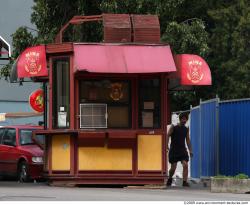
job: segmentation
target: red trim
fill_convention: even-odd
[[[71,175],[70,171],[60,170],[53,170],[52,172],[52,176],[54,174],[67,175]]]
[[[48,172],[50,176],[52,173],[52,138],[50,138],[52,137],[48,138],[48,146],[49,144],[48,149],[48,156],[47,156],[49,161],[48,168]]]
[[[136,141],[136,133],[132,131],[132,132],[127,131],[125,132],[108,132],[108,148],[132,148]]]
[[[131,126],[133,130],[136,129],[136,116],[135,118],[136,114],[136,96],[135,98],[136,94],[136,79],[131,79],[131,118],[132,118],[131,120],[132,126]]]
[[[133,172],[136,177],[138,173],[138,134],[136,137],[136,142],[134,146],[133,153]]]
[[[165,179],[165,177],[139,177],[119,177],[121,176],[115,177],[107,177],[103,178],[97,177],[90,177],[88,176],[84,177],[70,178],[66,176],[65,177],[61,176],[53,176],[49,177],[49,183],[53,185],[62,185],[69,184],[67,185],[86,184],[111,184],[130,185],[136,185],[155,184],[162,184],[163,186]]]
[[[79,146],[80,148],[79,140],[75,140],[75,152],[76,156],[75,161],[76,159],[75,163],[76,161],[75,165],[76,169],[76,174],[78,177],[79,169]],[[79,134],[78,135],[79,137]]]
[[[76,73],[75,74],[75,78],[80,79],[97,79],[110,78],[108,79],[114,78],[120,80],[130,80],[134,78],[136,79],[145,78],[150,78],[159,77],[160,75],[158,73],[154,74],[148,74],[146,73],[142,75],[143,74],[131,74],[125,73],[121,75],[122,74],[110,73],[94,73],[82,72],[78,72]],[[138,78],[139,77],[141,78]]]
[[[49,77],[50,75],[49,80],[49,126],[48,126],[50,130],[52,130],[53,118],[53,108],[52,104],[53,106],[52,100],[53,102],[53,91],[52,87],[53,81],[52,69],[53,67],[52,58],[50,58],[49,61],[49,68],[50,66],[49,73]]]
[[[74,107],[75,102],[74,89],[74,83],[75,85],[74,80],[73,61],[73,57],[71,54],[70,59],[70,72],[69,70],[70,76],[69,78],[70,82],[70,129],[74,129],[75,119],[75,109],[74,111],[75,105]]]
[[[162,126],[164,133],[163,131],[162,140],[162,172],[165,173],[166,171],[166,139],[167,123],[167,119],[166,114],[168,113],[167,110],[167,101],[166,97],[167,93],[167,86],[166,75],[162,75],[161,77],[162,91],[162,111],[163,109],[162,116]]]
[[[50,44],[46,45],[46,53],[49,54],[60,54],[68,52],[73,52],[73,43],[61,43],[59,44]]]
[[[95,132],[98,136],[101,133],[111,133],[113,136],[113,133],[120,133],[120,135],[134,135],[132,134],[141,135],[163,135],[164,133],[164,131],[163,130],[155,129],[139,129],[135,130],[129,129],[97,129],[92,132],[88,130],[82,129],[72,129],[74,130],[68,129],[55,129],[51,130],[47,129],[49,130],[39,130],[33,131],[37,134],[42,134],[49,135],[53,134],[54,135],[67,134],[76,135],[79,133],[85,134],[84,133],[90,134],[89,133],[96,135],[95,134]]]
[[[79,100],[79,80],[77,79],[75,79],[75,94],[74,92],[75,96],[75,114],[74,112],[75,116],[75,127],[73,128],[78,129],[79,126],[80,128],[80,122],[79,118],[80,120],[79,115],[80,115],[79,110],[79,103],[80,105]]]
[[[116,176],[123,176],[124,178],[124,175],[130,176],[132,175],[132,171],[130,170],[123,170],[119,171],[119,170],[114,171],[108,170],[100,170],[102,171],[92,170],[85,171],[83,170],[79,170],[78,173],[78,175],[90,175],[94,176],[92,175],[105,176],[111,176],[109,175]]]
[[[132,115],[135,120],[134,121],[135,124],[134,127],[137,131],[139,127],[138,113],[139,115],[139,100],[138,98],[139,94],[138,87],[139,80],[138,76],[136,76],[135,83],[134,88],[133,86],[134,91],[134,95],[135,99],[134,100],[135,102],[133,104],[135,109],[133,115]],[[136,139],[133,149],[133,161],[132,163],[133,173],[136,177],[138,170],[138,133],[137,133],[136,137],[135,141]]]
[[[48,146],[49,148],[48,143],[48,139],[49,138],[45,137],[45,141],[44,150],[43,149],[44,153],[44,163],[43,170],[44,172],[48,172],[49,168],[49,164],[47,163],[49,163],[48,154]],[[33,134],[34,136],[34,131]]]
[[[75,165],[75,159],[74,161],[75,156],[74,147],[75,149],[74,143],[75,139],[74,141],[74,136],[70,136],[70,174],[73,175],[75,174],[75,168],[74,163]]]
[[[85,147],[104,147],[106,139],[106,133],[104,132],[79,132],[78,135],[78,147],[84,146]]]

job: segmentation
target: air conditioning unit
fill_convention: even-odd
[[[93,103],[95,104],[87,103],[83,103],[85,104],[80,104],[80,128],[107,128],[107,104],[101,104]]]

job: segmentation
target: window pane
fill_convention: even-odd
[[[21,130],[20,133],[19,141],[20,145],[27,145],[34,144],[33,140],[32,139],[32,130]]]
[[[58,128],[68,128],[70,123],[70,109],[69,105],[70,101],[70,93],[69,88],[70,90],[69,75],[69,58],[61,58],[53,61],[53,127]]]
[[[129,103],[130,98],[130,94],[129,89],[130,89],[130,85],[128,82],[124,81],[120,81],[100,80],[92,80],[90,81],[81,81],[80,84],[80,102],[82,103],[89,102],[104,103],[102,102],[109,103]]]
[[[4,132],[5,129],[0,129],[0,144],[2,144],[2,139]]]
[[[160,79],[156,78],[154,79],[141,79],[139,83],[139,127],[142,128],[160,128],[161,124],[160,125],[161,120],[160,111],[161,106],[160,89]]]
[[[108,127],[117,128],[127,128],[129,125],[129,108],[126,106],[121,106],[117,107],[113,106],[109,106],[111,107],[108,107]]]
[[[128,81],[114,80],[110,80],[106,79],[104,80],[84,80],[80,82],[80,91],[79,96],[80,100],[80,104],[95,104],[102,103],[107,104],[108,117],[107,121],[108,125],[108,128],[131,128],[131,105],[130,98],[131,100],[130,82]],[[91,115],[98,115],[99,111],[97,107]],[[90,111],[88,110],[82,110],[84,115],[88,115]],[[101,120],[100,118],[97,120]]]
[[[4,132],[3,140],[3,144],[11,146],[15,146],[16,144],[16,130],[14,129],[7,129],[5,133]]]

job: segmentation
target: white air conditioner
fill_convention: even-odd
[[[88,103],[83,103],[85,104],[80,104],[80,128],[107,128],[107,104],[102,104],[92,103],[94,104]]]

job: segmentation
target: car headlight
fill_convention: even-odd
[[[32,157],[32,162],[35,163],[43,163],[43,157]]]

